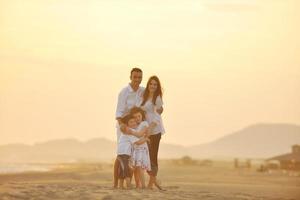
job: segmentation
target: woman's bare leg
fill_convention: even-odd
[[[164,190],[162,188],[158,183],[156,177],[154,177],[154,181],[153,182],[156,187],[160,190]]]
[[[151,174],[149,177],[149,180],[147,188],[149,189],[153,189],[154,179],[153,181],[154,178]]]
[[[149,190],[150,188],[151,190],[154,184],[158,189],[162,190],[162,189],[158,183],[156,178],[158,170],[158,161],[157,156],[158,158],[158,153],[161,136],[160,132],[159,134],[153,135],[150,136],[150,142],[148,142],[149,152],[151,164],[151,169],[150,174],[149,172],[150,177],[148,185]]]
[[[149,184],[148,182],[148,187],[146,188],[151,189],[153,189],[153,185],[155,185],[159,190],[163,190],[161,186],[159,185],[157,181],[156,176],[150,175]]]

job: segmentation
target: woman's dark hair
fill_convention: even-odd
[[[138,107],[134,107],[130,110],[130,114],[133,115],[137,113],[141,113],[143,122],[145,119],[145,112],[142,108]]]
[[[121,121],[125,124],[127,125],[129,121],[129,120],[134,119],[134,117],[131,113],[129,114],[128,114],[123,117],[122,117]]]
[[[156,76],[151,76],[148,81],[147,84],[146,88],[143,95],[143,100],[141,106],[143,106],[146,102],[148,100],[149,94],[149,89],[151,81],[153,80],[157,82],[157,88],[153,96],[152,101],[155,106],[156,104],[156,99],[159,95],[162,99],[162,89],[160,81],[158,77]]]

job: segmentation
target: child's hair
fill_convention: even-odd
[[[142,108],[138,107],[134,107],[130,110],[130,114],[133,115],[137,113],[141,113],[142,117],[142,121],[145,121],[145,112]]]
[[[126,115],[122,118],[122,121],[123,123],[128,124],[129,120],[134,119],[134,118],[133,114],[130,113]]]

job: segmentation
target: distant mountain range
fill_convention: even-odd
[[[267,158],[276,155],[291,152],[291,146],[295,144],[300,144],[300,125],[280,124],[255,124],[233,133],[225,136],[210,143],[194,146],[189,148],[191,156],[195,156],[199,155],[211,157],[236,157],[259,158]]]
[[[266,158],[285,153],[290,152],[292,144],[300,144],[300,126],[288,124],[255,124],[233,133],[225,136],[210,143],[186,147],[180,145],[176,145],[161,143],[159,154],[159,158],[179,158],[183,156],[188,155],[194,158],[232,158],[236,157],[245,158]],[[115,158],[116,146],[115,142],[102,138],[96,138],[86,142],[82,142],[75,139],[71,139],[53,140],[33,145],[16,144],[0,145],[0,162],[52,162],[50,163],[59,162],[96,161],[109,160]]]

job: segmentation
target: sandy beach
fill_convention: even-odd
[[[112,188],[112,164],[106,164],[95,163],[87,164],[68,164],[58,165],[57,169],[47,172],[27,172],[11,174],[4,174],[0,175],[0,200],[21,199],[62,199],[101,199],[105,200],[120,199],[130,200],[135,199],[173,199],[171,200],[180,199],[186,200],[191,199],[216,200],[248,200],[252,199],[271,200],[295,200],[300,199],[300,179],[299,175],[280,172],[266,173],[256,172],[256,168],[250,169],[234,169],[229,163],[225,164],[215,163],[211,166],[187,165],[175,165],[167,161],[161,161],[159,176],[160,183],[166,191],[133,189],[131,190],[117,190]]]

